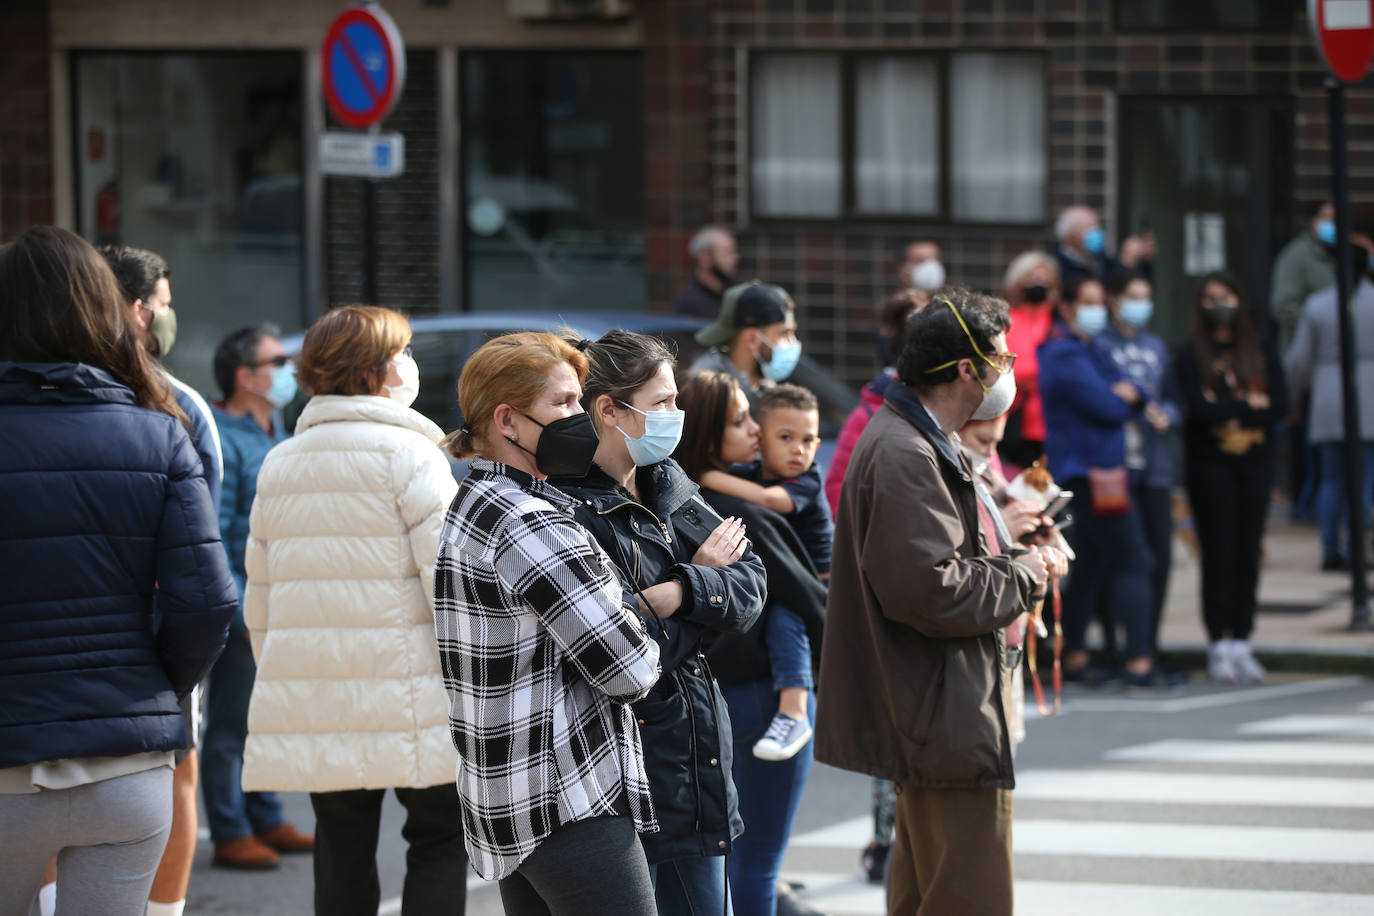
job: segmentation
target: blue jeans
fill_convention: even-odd
[[[1086,477],[1060,483],[1075,494],[1071,506],[1073,522],[1064,532],[1077,557],[1063,591],[1065,650],[1070,652],[1084,650],[1087,628],[1098,604],[1099,595],[1105,592],[1118,624],[1126,630],[1126,658],[1131,659],[1153,655],[1152,582],[1153,562],[1142,524],[1139,507],[1133,499],[1129,515],[1093,515],[1090,486]]]
[[[1339,557],[1348,557],[1352,548],[1348,543],[1348,503],[1345,484],[1344,442],[1328,442],[1319,444],[1321,468],[1317,504],[1324,559],[1330,560]],[[1374,501],[1374,442],[1363,442],[1361,446],[1362,466],[1362,503],[1367,521]]]
[[[212,840],[216,844],[271,830],[284,822],[283,810],[274,792],[245,792],[240,788],[249,706],[256,670],[250,643],[244,630],[231,629],[225,649],[213,667],[209,678],[203,740],[200,755],[202,792]]]
[[[736,842],[729,863],[731,892],[737,916],[775,916],[777,878],[813,760],[814,742],[809,742],[790,760],[774,762],[753,757],[752,745],[764,734],[778,707],[778,697],[769,679],[736,685],[721,685],[734,731],[734,751],[733,778],[738,792],[740,813],[747,829]],[[814,727],[817,700],[813,691],[808,697],[808,718]]]
[[[810,690],[814,687],[811,662],[811,647],[804,623],[798,614],[788,608],[775,604],[765,611],[765,641],[773,676],[773,689],[779,691],[784,688],[802,687]]]
[[[707,856],[672,860],[649,866],[650,877],[654,888],[658,916],[733,916],[733,911],[726,886],[725,856]]]

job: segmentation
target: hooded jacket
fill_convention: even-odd
[[[1013,788],[1011,744],[1003,704],[1005,645],[1002,629],[1035,604],[1038,588],[1030,571],[1013,562],[1019,548],[993,557],[986,544],[971,468],[907,385],[895,382],[853,452],[839,508],[822,658],[815,755],[823,763],[911,785],[935,788]]]
[[[648,632],[660,645],[661,676],[647,696],[634,704],[659,833],[640,835],[650,864],[678,858],[728,854],[743,828],[732,778],[732,736],[728,712],[704,653],[721,633],[747,631],[759,619],[767,587],[763,563],[750,550],[734,564],[718,568],[690,564],[693,555],[722,520],[698,494],[698,488],[674,461],[669,459],[638,471],[639,502],[595,464],[585,477],[552,479],[551,483],[577,501],[574,518],[599,542],[630,589],[642,589],[675,579],[683,583],[684,605],[669,619],[648,621]]]
[[[444,453],[436,446],[442,431],[424,416],[383,396],[327,396],[312,397],[300,415],[294,437],[273,448],[263,461],[250,520],[245,615],[258,667],[250,707],[242,782],[245,790],[331,791],[396,787],[421,788],[455,782],[456,752],[448,732],[449,705],[442,680],[434,623],[435,569],[444,514],[457,489]]]
[[[0,613],[0,768],[65,758],[124,756],[186,747],[186,729],[177,701],[202,679],[222,650],[236,601],[204,472],[185,428],[173,417],[137,406],[135,394],[104,371],[81,363],[0,363]]]

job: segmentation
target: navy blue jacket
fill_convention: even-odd
[[[660,832],[640,836],[650,864],[673,859],[727,854],[743,829],[732,779],[732,735],[728,712],[703,651],[722,633],[748,631],[759,618],[767,590],[763,562],[749,550],[740,561],[718,569],[691,564],[691,558],[722,519],[698,494],[698,486],[670,459],[639,470],[636,483],[643,501],[637,502],[595,464],[585,478],[549,480],[576,501],[575,518],[596,538],[620,572],[623,584],[644,588],[676,579],[684,585],[683,607],[668,620],[648,621],[648,631],[659,643],[662,674],[650,693],[634,705],[644,748],[646,770]]]
[[[233,578],[238,591],[239,601],[231,629],[238,639],[247,628],[243,616],[242,603],[246,587],[245,554],[249,537],[251,509],[255,498],[258,475],[265,457],[274,446],[286,439],[279,412],[273,412],[273,432],[269,434],[261,428],[251,414],[236,416],[216,407],[211,408],[220,433],[224,459],[222,488],[217,505],[219,529]]]
[[[1112,384],[1125,378],[1105,349],[1086,343],[1071,333],[1064,324],[1056,320],[1047,339],[1038,349],[1039,379],[1046,424],[1046,449],[1051,474],[1058,483],[1087,476],[1088,467],[1111,468],[1122,466],[1125,459],[1125,423],[1138,412],[1110,390]]]
[[[1125,377],[1132,381],[1142,393],[1147,403],[1153,403],[1169,417],[1172,426],[1161,434],[1141,415],[1131,420],[1141,435],[1146,487],[1170,488],[1176,480],[1175,445],[1182,420],[1182,416],[1170,353],[1166,344],[1155,334],[1142,329],[1129,337],[1112,324],[1093,340],[1094,346],[1104,349]]]
[[[0,656],[0,768],[71,757],[120,756],[185,747],[186,729],[177,703],[207,672],[223,648],[236,601],[202,467],[185,428],[172,417],[136,406],[134,393],[101,370],[79,363],[0,364]]]

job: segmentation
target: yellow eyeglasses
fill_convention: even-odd
[[[983,353],[976,343],[970,330],[953,302],[947,299],[939,300],[949,306],[969,340],[976,354],[1001,374],[1012,372],[1017,356],[1011,353],[993,353],[989,355]],[[925,370],[924,374],[930,374],[955,365],[964,358],[959,358],[929,369]]]

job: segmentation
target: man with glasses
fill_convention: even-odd
[[[818,761],[893,781],[898,793],[888,912],[1012,914],[1012,747],[1003,707],[1004,670],[1020,662],[1007,652],[1001,631],[1041,599],[1050,581],[1068,570],[1063,554],[1052,548],[1026,548],[1013,543],[989,498],[978,490],[955,431],[972,419],[991,419],[1007,412],[1015,395],[1014,355],[1007,352],[1008,306],[999,299],[951,289],[911,318],[895,379],[852,453],[838,508],[822,663],[815,753]]]
[[[245,553],[258,473],[266,454],[285,437],[280,410],[296,395],[295,369],[273,325],[263,324],[233,330],[216,348],[213,365],[215,377],[225,399],[213,407],[223,446],[224,472],[219,514],[222,537],[239,594],[239,608],[224,651],[210,673],[202,752],[202,789],[214,850],[212,866],[243,869],[277,868],[280,853],[312,851],[314,840],[287,823],[275,793],[242,792],[241,777],[249,705],[256,669],[243,616],[242,598],[246,580]]]
[[[720,313],[715,321],[696,333],[697,342],[711,349],[693,362],[692,369],[722,372],[732,375],[738,380],[750,403],[751,411],[757,414],[759,398],[763,390],[786,380],[796,368],[802,349],[796,333],[795,306],[787,291],[778,286],[755,281],[730,287],[725,293]]]

